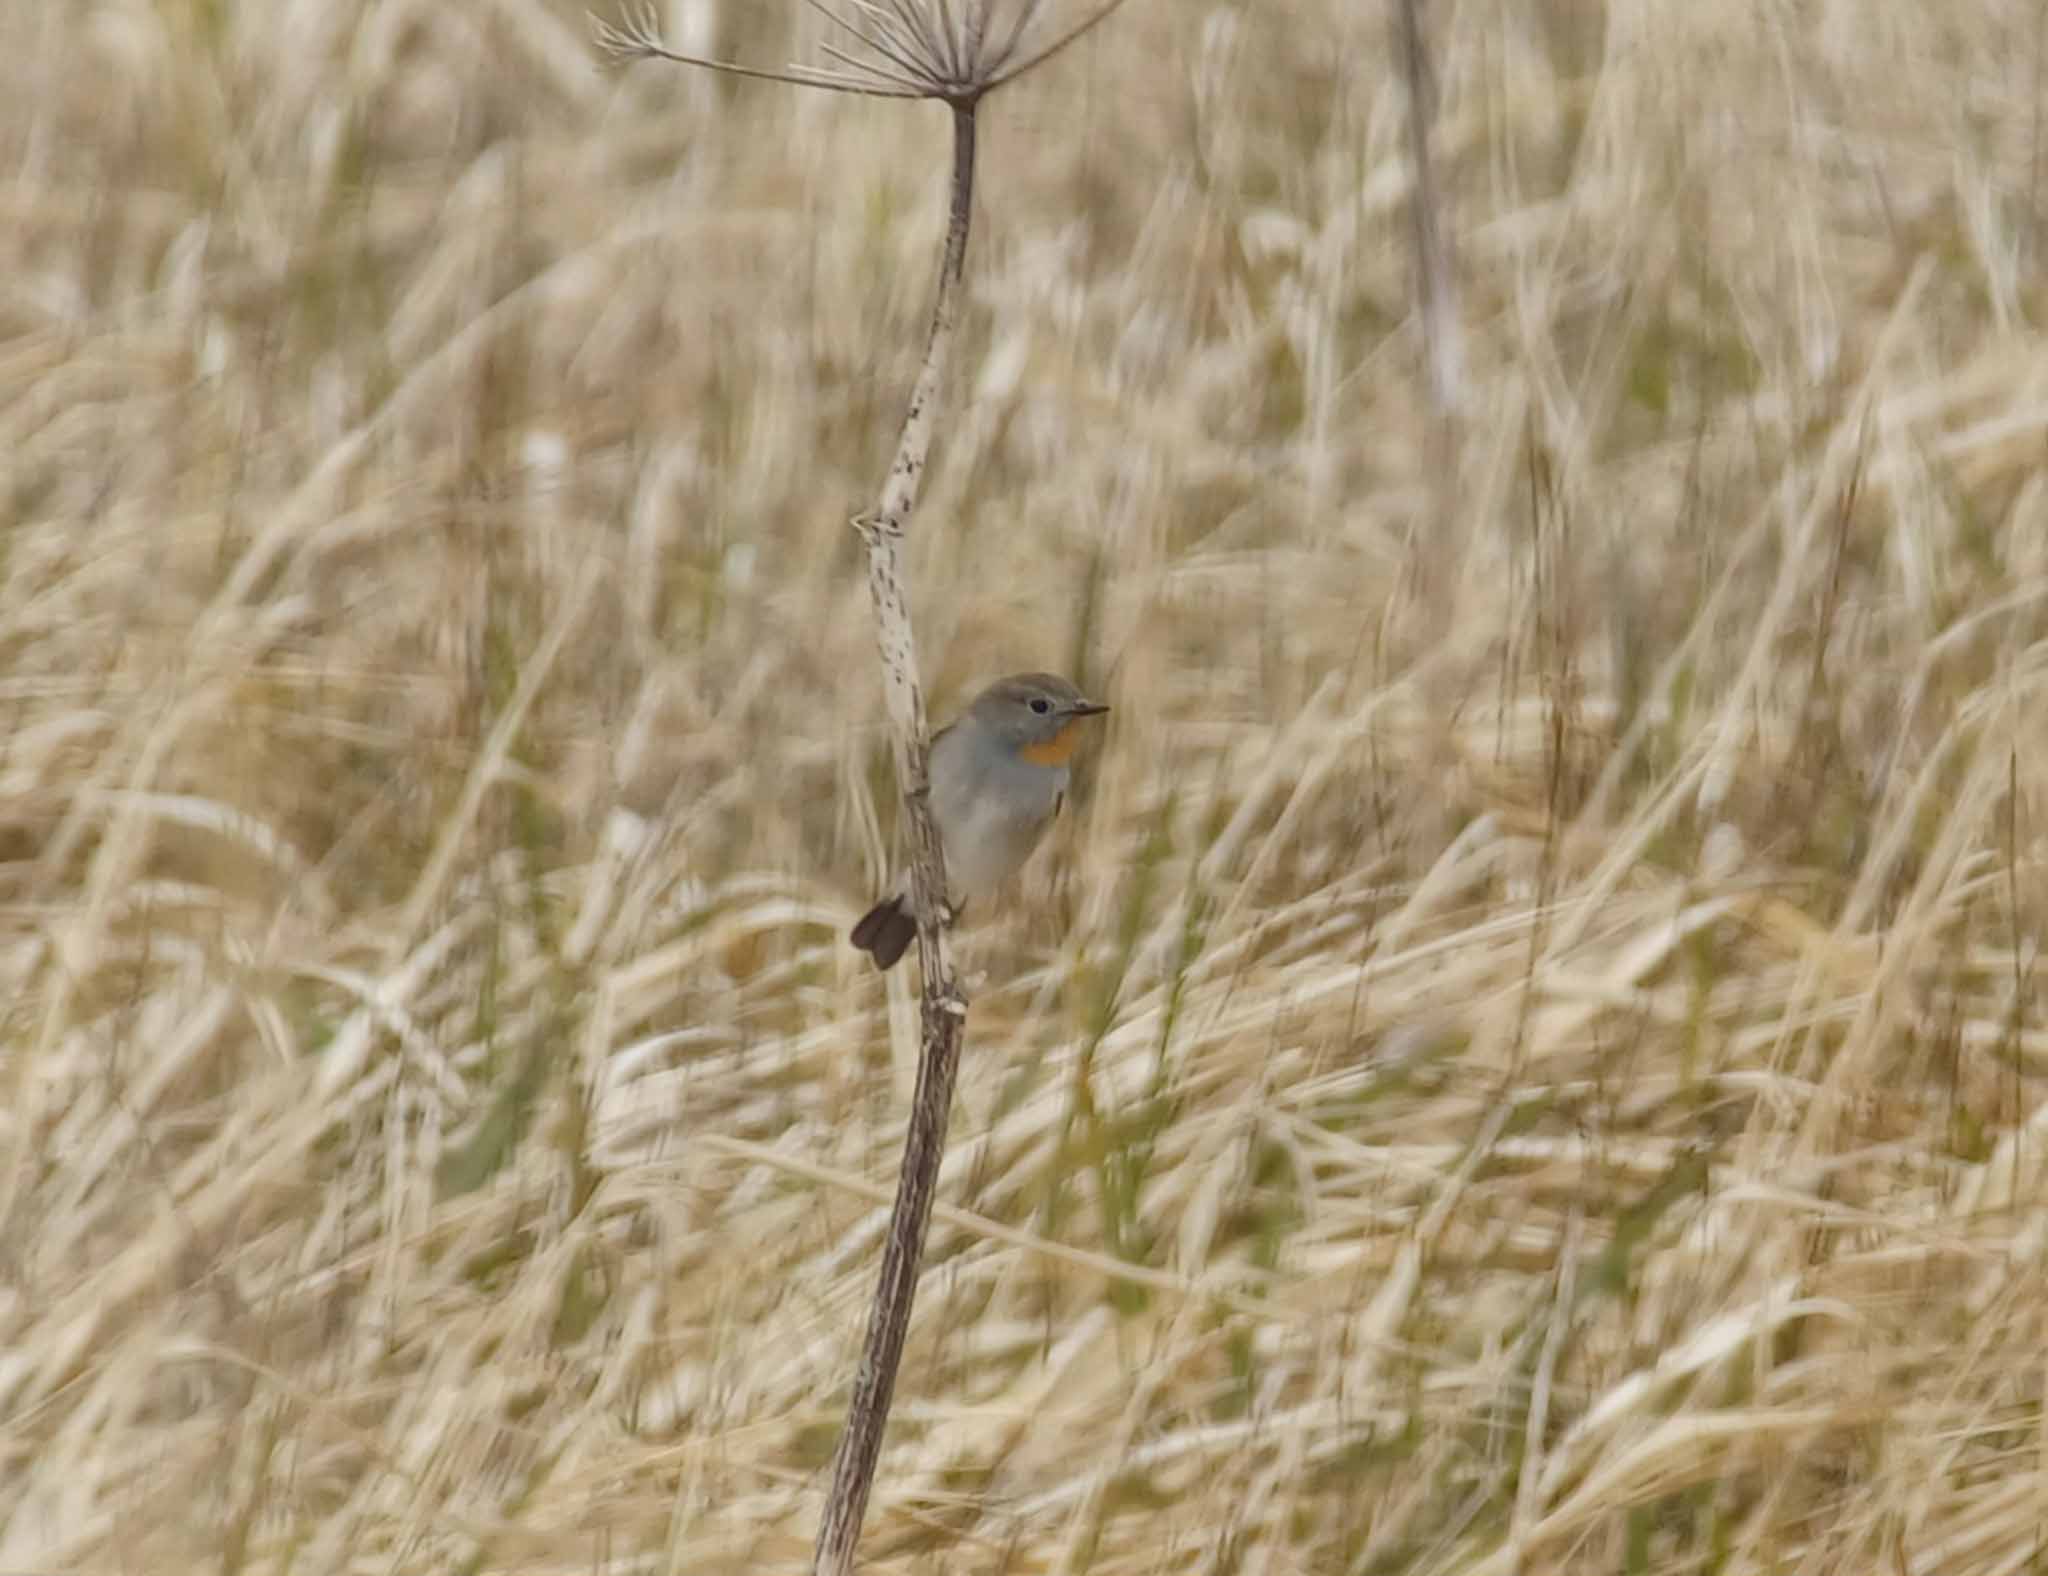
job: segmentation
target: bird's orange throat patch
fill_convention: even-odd
[[[1067,765],[1075,753],[1081,738],[1081,718],[1074,718],[1047,741],[1023,746],[1020,751],[1021,758],[1028,763],[1045,767],[1061,767]]]

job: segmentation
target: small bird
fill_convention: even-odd
[[[1062,806],[1070,779],[1070,762],[1080,742],[1083,720],[1106,713],[1110,707],[1090,700],[1069,680],[1046,673],[1021,673],[999,680],[983,691],[959,719],[933,736],[929,762],[930,806],[941,841],[953,908],[989,895],[1018,870]],[[895,964],[916,937],[917,928],[907,869],[899,872],[892,892],[874,905],[850,931],[850,940],[885,970]]]

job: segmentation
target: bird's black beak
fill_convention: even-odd
[[[1108,713],[1111,709],[1107,704],[1090,701],[1075,702],[1069,709],[1070,714],[1076,717],[1084,717]]]

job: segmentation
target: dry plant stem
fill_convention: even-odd
[[[1462,557],[1458,537],[1461,519],[1457,491],[1461,449],[1458,414],[1463,398],[1464,373],[1460,319],[1449,236],[1430,148],[1430,129],[1435,117],[1434,82],[1420,15],[1422,0],[1391,0],[1401,72],[1406,86],[1413,185],[1410,204],[1414,286],[1433,421],[1428,434],[1429,514],[1416,533],[1411,559],[1419,601],[1438,618],[1454,617],[1451,599],[1455,565]]]
[[[1431,155],[1429,135],[1435,109],[1433,82],[1422,31],[1419,0],[1392,0],[1403,72],[1408,93],[1409,133],[1415,179],[1411,207],[1417,297],[1431,394],[1438,415],[1449,417],[1461,405],[1464,379],[1461,331],[1450,247]]]
[[[823,1576],[850,1573],[904,1344],[947,1131],[967,1004],[955,978],[943,931],[946,885],[942,852],[929,806],[927,726],[900,547],[925,468],[955,325],[971,216],[975,153],[975,100],[953,103],[954,157],[948,225],[927,349],[877,513],[857,522],[869,549],[869,576],[898,771],[909,824],[910,869],[922,971],[921,1054],[894,1206],[864,1346],[820,1527],[812,1568]]]

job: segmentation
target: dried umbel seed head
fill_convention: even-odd
[[[1120,7],[1124,0],[1100,0],[1076,21],[1060,27],[1057,0],[844,0],[836,5],[803,0],[829,23],[838,39],[819,46],[833,67],[793,65],[775,71],[671,51],[664,43],[653,3],[632,7],[619,23],[594,20],[597,46],[616,60],[661,59],[750,77],[871,96],[930,99],[967,106],[1067,47]]]

